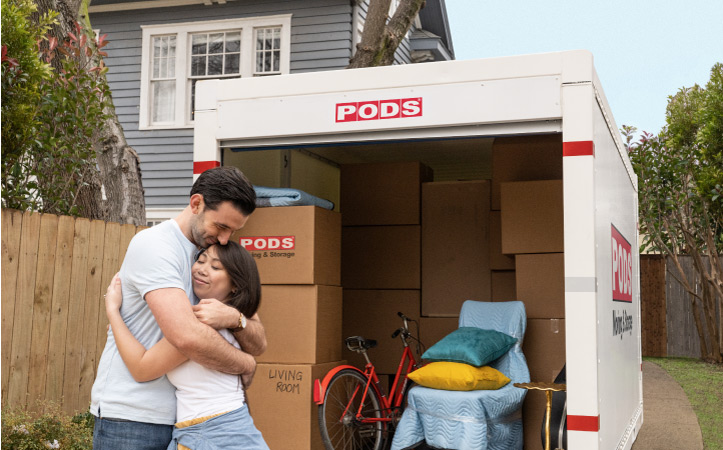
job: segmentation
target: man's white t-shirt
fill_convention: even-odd
[[[150,291],[163,288],[180,288],[194,302],[192,287],[191,269],[197,249],[184,235],[175,220],[170,220],[139,232],[130,243],[120,271],[123,301],[120,313],[131,332],[147,350],[164,337],[144,297]],[[90,412],[96,416],[159,424],[174,425],[176,417],[176,404],[175,389],[165,375],[153,381],[139,383],[134,380],[120,356],[111,330],[109,330],[106,344],[101,357],[95,382],[92,389]]]

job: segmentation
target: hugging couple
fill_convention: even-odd
[[[220,167],[203,172],[193,185],[188,206],[176,218],[139,232],[130,243],[119,273],[113,278],[105,296],[110,327],[92,390],[90,411],[95,417],[94,450],[269,449],[253,423],[245,402],[245,389],[250,383],[256,367],[255,357],[263,353],[266,347],[265,331],[257,313],[261,288],[255,261],[238,243],[228,241],[231,235],[243,227],[256,206],[256,196],[252,185],[240,170],[232,167]]]

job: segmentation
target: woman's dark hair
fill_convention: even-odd
[[[225,270],[228,274],[232,287],[232,292],[229,299],[226,303],[240,311],[243,315],[250,318],[257,312],[260,303],[261,291],[260,279],[256,263],[252,255],[238,243],[234,241],[230,241],[225,245],[213,244],[219,259]]]
[[[212,210],[216,210],[220,204],[227,201],[232,203],[234,207],[246,216],[250,215],[256,209],[256,195],[253,186],[243,173],[238,168],[231,166],[223,166],[207,170],[201,174],[192,187],[190,195],[199,194],[203,196],[205,206]]]

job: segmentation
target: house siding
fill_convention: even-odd
[[[230,2],[223,5],[204,5],[97,13],[90,14],[93,27],[108,35],[106,64],[109,68],[107,79],[112,92],[115,109],[129,145],[134,148],[139,155],[147,208],[181,208],[186,205],[193,179],[193,129],[139,130],[142,25],[227,19],[231,17],[252,17],[291,13],[290,72],[294,73],[321,70],[343,69],[347,65],[351,52],[351,24],[352,6],[348,0],[310,0],[290,2],[289,1]]]

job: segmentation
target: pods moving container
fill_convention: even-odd
[[[194,174],[218,165],[237,165],[255,184],[299,189],[334,202],[343,217],[345,206],[339,193],[341,168],[348,164],[418,162],[433,170],[433,182],[491,180],[488,212],[502,222],[501,251],[509,257],[504,266],[491,269],[503,268],[509,282],[517,276],[517,290],[511,284],[508,295],[526,302],[529,329],[550,330],[549,320],[563,332],[552,348],[540,349],[536,342],[526,342],[529,362],[559,358],[566,364],[568,449],[630,449],[643,421],[640,334],[639,269],[637,226],[637,181],[588,51],[572,51],[481,60],[457,61],[243,79],[202,81],[197,85],[194,144]],[[531,369],[532,381],[550,381],[553,374]],[[527,426],[538,441],[542,416]],[[551,297],[550,303],[536,304],[536,289]],[[422,253],[421,266],[437,259]],[[374,189],[373,176],[366,187],[362,182],[358,189]],[[542,157],[552,141],[552,157]],[[541,238],[525,247],[532,234]],[[556,278],[550,286],[542,286],[548,277]],[[424,301],[424,279],[418,288]],[[530,390],[526,397],[545,396]],[[562,273],[550,275],[557,266]],[[529,272],[532,278],[519,278]]]

